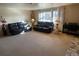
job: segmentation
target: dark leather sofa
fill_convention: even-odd
[[[26,31],[24,32],[29,31],[31,30],[31,27],[28,29],[24,27],[26,25],[24,23],[20,22],[15,22],[17,23],[12,23],[8,24],[8,28],[11,35],[14,35],[19,34],[23,31]]]
[[[79,35],[79,24],[77,23],[69,23],[67,24],[66,22],[63,26],[63,32],[66,33],[75,35]]]
[[[33,29],[36,31],[49,33],[53,31],[53,26],[54,26],[53,22],[38,22],[37,25],[35,25]]]
[[[12,24],[8,24],[8,28],[10,33],[12,34],[10,35],[13,35],[21,33],[23,31],[24,27],[22,24],[23,23],[10,23]]]

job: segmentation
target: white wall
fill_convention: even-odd
[[[72,22],[79,23],[79,4],[73,4],[71,5],[65,6],[65,22],[71,22],[74,23]]]
[[[5,7],[7,8],[1,7],[0,8],[0,15],[1,17],[2,15],[3,19],[4,17],[7,22],[8,23],[12,23],[19,22],[23,20],[25,21],[28,20],[29,22],[30,18],[30,13],[32,13],[28,10],[22,10],[15,8]],[[0,22],[0,24],[0,36],[4,36],[3,35],[1,27],[2,29],[1,24]],[[0,19],[1,19],[1,18],[0,17]]]
[[[4,8],[0,8],[0,16],[4,16],[2,17],[6,19],[5,20],[9,23],[12,23],[24,20],[30,20],[30,11],[26,10],[22,10],[15,8],[11,8],[8,7]]]

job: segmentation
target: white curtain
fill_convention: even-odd
[[[53,22],[52,9],[48,9],[50,10],[39,10],[38,13],[37,20],[43,22]]]
[[[64,7],[60,7],[58,8],[59,14],[58,18],[60,22],[59,23],[59,30],[62,31],[63,29],[64,18],[65,16],[64,12],[65,8]]]

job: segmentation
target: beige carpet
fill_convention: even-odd
[[[26,55],[32,56],[31,55],[35,56],[39,56],[37,55],[41,56],[39,55],[44,56],[44,55],[47,56],[45,55],[56,56],[65,55],[66,50],[68,46],[69,41],[67,40],[69,39],[62,39],[65,37],[69,38],[65,35],[59,35],[61,34],[57,35],[50,33],[52,34],[47,34],[43,33],[45,34],[41,33],[32,31],[30,32],[26,32],[25,34],[21,34],[13,36],[8,37],[0,38],[0,55],[18,55],[16,56],[21,55],[27,56]]]

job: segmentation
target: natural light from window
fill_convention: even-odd
[[[48,11],[43,11],[38,13],[38,21],[41,22],[55,22],[56,18],[57,20],[58,15],[58,11],[56,10],[50,11],[52,10]]]

